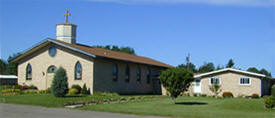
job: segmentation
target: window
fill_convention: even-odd
[[[220,79],[215,77],[211,77],[213,78],[210,78],[210,82],[211,86],[213,84],[220,84]]]
[[[117,81],[118,77],[118,68],[117,64],[114,64],[113,67],[113,81]]]
[[[149,69],[147,69],[146,74],[147,80],[147,84],[149,84],[151,80],[150,81],[151,74],[151,70]]]
[[[30,64],[28,64],[26,68],[26,80],[32,80],[32,68]]]
[[[75,80],[82,80],[82,67],[79,61],[78,61],[75,66]]]
[[[243,85],[249,85],[250,83],[250,78],[240,78],[240,84]]]
[[[125,77],[125,82],[129,83],[130,79],[130,69],[128,65],[126,67],[125,73],[126,79]]]
[[[137,77],[137,82],[141,82],[141,70],[139,66],[137,68],[137,73],[136,71]]]
[[[50,56],[53,57],[56,55],[56,47],[55,46],[51,46],[49,49],[49,51],[48,51]]]
[[[49,67],[47,71],[47,73],[55,73],[56,71],[56,67],[52,65],[52,66]]]

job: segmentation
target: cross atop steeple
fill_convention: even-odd
[[[68,24],[68,16],[70,16],[72,14],[68,12],[70,11],[66,10],[66,13],[64,14],[65,18],[65,24]]]

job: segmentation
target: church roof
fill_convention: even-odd
[[[12,61],[16,62],[17,61],[31,53],[35,50],[48,44],[49,43],[53,43],[60,46],[70,49],[83,54],[94,57],[94,58],[99,57],[107,58],[112,59],[130,62],[143,64],[155,66],[168,68],[172,68],[174,66],[169,65],[153,59],[145,57],[133,55],[134,54],[129,54],[121,52],[108,50],[106,49],[89,46],[81,44],[72,44],[61,41],[60,41],[53,39],[47,39],[43,41],[34,46],[27,50],[22,53],[18,56],[12,59]]]
[[[145,64],[150,65],[164,67],[169,68],[173,67],[173,66],[166,64],[150,58],[139,56],[137,56],[132,54],[122,53],[124,52],[113,51],[106,49],[94,47],[81,44],[72,44],[61,41],[55,40],[66,45],[68,45],[75,48],[79,49],[97,56],[102,57],[113,59],[119,60],[132,62],[137,63]]]

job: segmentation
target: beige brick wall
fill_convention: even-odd
[[[94,63],[93,62],[93,58],[89,57],[73,51],[57,46],[57,52],[55,56],[53,57],[49,56],[48,51],[50,45],[47,46],[39,50],[27,57],[22,60],[19,61],[18,70],[18,83],[21,85],[25,84],[30,85],[34,85],[38,87],[38,89],[46,89],[46,85],[47,71],[48,67],[52,65],[56,66],[57,68],[61,66],[66,69],[67,73],[68,80],[69,86],[73,85],[74,84],[78,84],[82,86],[85,82],[87,86],[87,87],[91,89],[92,92],[93,90],[93,71],[94,73],[93,67]],[[75,65],[78,60],[81,63],[82,67],[82,80],[74,80],[74,71]],[[26,80],[26,68],[27,64],[31,64],[32,70],[32,80]]]
[[[246,96],[250,96],[255,93],[259,95],[261,95],[261,79],[251,76],[237,73],[227,72],[226,73],[222,73],[215,75],[201,78],[201,84],[202,94],[213,95],[214,95],[210,90],[209,88],[210,82],[209,82],[211,77],[216,77],[220,78],[221,88],[222,92],[220,94],[221,96],[223,92],[232,92],[235,98],[236,97],[242,95]],[[251,84],[249,85],[240,85],[239,83],[239,79],[242,77],[249,77],[250,79]],[[193,85],[189,90],[189,92],[192,92],[193,90]]]
[[[150,68],[152,73],[162,70],[162,68],[154,67],[153,66],[139,65],[141,69],[141,83],[137,82],[137,75],[136,73],[138,64],[130,63],[119,61],[103,59],[96,59],[95,61],[94,90],[95,91],[100,91],[115,92],[123,94],[140,94],[161,93],[161,88],[159,83],[157,79],[151,76],[151,80],[150,84],[146,84],[146,72],[147,68]],[[117,81],[113,81],[112,75],[113,67],[114,63],[118,65],[118,79]],[[130,69],[130,81],[129,83],[125,82],[125,77],[126,79],[125,72],[127,63],[129,65]]]

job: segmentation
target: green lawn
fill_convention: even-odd
[[[275,118],[275,109],[265,109],[263,103],[263,99],[248,99],[244,98],[224,99],[219,99],[199,97],[181,97],[177,99],[178,104],[173,104],[173,101],[168,97],[162,97],[156,96],[153,99],[118,103],[106,104],[91,105],[83,107],[77,109],[84,110],[100,111],[113,112],[126,113],[142,115],[147,115],[168,116],[188,118]],[[50,107],[63,107],[66,103],[74,101],[99,100],[109,98],[113,98],[128,97],[130,96],[109,96],[95,95],[83,97],[73,97],[57,98],[50,94],[22,94],[24,95],[4,96],[0,96],[0,103],[7,103],[20,104],[41,106]]]
[[[160,98],[153,100],[141,101],[137,101],[126,103],[105,104],[99,105],[92,105],[83,107],[78,109],[86,110],[103,111],[111,112],[128,113],[142,115],[149,115],[168,116],[188,118],[275,118],[275,110],[265,109],[263,103],[263,99],[247,99],[243,98],[227,99],[201,98],[203,97],[181,97],[176,101],[180,104],[173,104],[173,101],[169,98]]]

